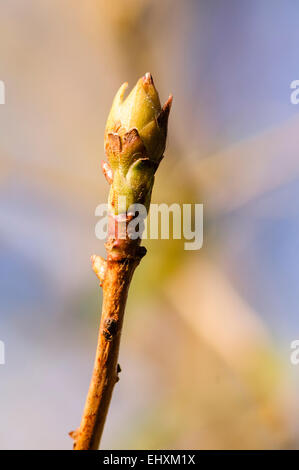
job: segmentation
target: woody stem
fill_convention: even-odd
[[[74,450],[94,450],[98,449],[111,399],[114,386],[118,379],[119,368],[118,363],[119,348],[125,307],[129,288],[134,271],[145,253],[145,249],[136,244],[128,243],[122,240],[121,256],[111,255],[111,248],[120,241],[116,240],[108,242],[106,246],[108,255],[105,275],[103,281],[103,298],[102,313],[93,372],[82,418],[79,429],[71,435],[74,439]]]

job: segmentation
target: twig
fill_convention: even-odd
[[[162,109],[151,75],[147,74],[140,79],[128,98],[124,102],[123,97],[126,85],[122,86],[115,98],[107,123],[105,137],[105,149],[109,163],[103,162],[102,168],[107,181],[111,186],[109,198],[109,219],[108,239],[106,245],[107,261],[96,255],[92,255],[92,265],[103,289],[103,299],[102,314],[95,360],[92,377],[80,426],[77,430],[69,433],[74,440],[74,450],[96,450],[99,446],[114,386],[118,379],[119,366],[118,359],[121,333],[127,296],[133,273],[146,251],[144,247],[140,247],[140,237],[134,240],[130,235],[129,224],[135,217],[128,211],[132,204],[143,204],[148,211],[155,172],[162,158],[166,140],[168,118],[172,97],[170,97]],[[119,197],[126,198],[125,207],[120,208]]]
[[[93,373],[90,385],[83,415],[80,427],[75,436],[74,449],[78,450],[97,449],[101,438],[114,386],[118,379],[118,359],[120,340],[127,295],[133,273],[144,253],[141,249],[140,254],[136,255],[135,259],[108,260],[105,274],[103,282],[103,301],[102,314]]]

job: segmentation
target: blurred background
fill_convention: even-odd
[[[102,443],[102,449],[264,449],[299,448],[299,366],[290,365],[290,343],[299,337],[298,315],[299,241],[298,199],[299,193],[299,108],[290,103],[290,82],[299,78],[298,57],[299,31],[299,4],[293,0],[108,0],[76,2],[69,0],[11,0],[0,4],[0,78],[6,85],[6,104],[0,106],[0,315],[0,339],[5,342],[6,364],[0,366],[0,449],[71,449],[72,442],[67,433],[79,425],[91,374],[97,338],[102,294],[90,265],[90,254],[104,255],[104,243],[95,237],[95,207],[107,200],[108,186],[100,170],[105,122],[115,91],[126,80],[131,88],[142,74],[151,71],[163,103],[171,92],[175,96],[169,124],[169,144],[156,178],[152,202],[204,203],[204,245],[200,251],[184,251],[183,241],[147,240],[148,253],[135,274],[128,301],[120,355],[121,375],[113,396]]]

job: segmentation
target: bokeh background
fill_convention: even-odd
[[[108,187],[99,169],[103,153],[103,130],[113,96],[121,83],[128,80],[130,87],[146,72],[151,71],[163,102],[171,91],[174,96],[167,152],[156,179],[152,202],[204,203],[204,247],[199,251],[184,251],[182,241],[145,241],[148,253],[137,270],[130,293],[121,346],[121,379],[115,389],[102,443],[103,449],[259,449],[299,448],[299,368],[290,364],[290,343],[298,338],[299,228],[298,212],[299,180],[299,108],[290,103],[290,82],[298,78],[299,4],[293,0],[88,0],[80,3],[69,0],[12,0],[0,3],[0,78],[6,84],[6,104],[0,106],[0,315],[0,339],[6,343],[6,364],[0,366],[0,449],[71,449],[72,443],[67,433],[79,425],[91,373],[97,337],[102,295],[88,259],[93,252],[104,256],[104,243],[95,237],[95,207],[107,199]]]

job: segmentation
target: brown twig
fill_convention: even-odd
[[[139,246],[138,241],[119,240],[111,237],[106,244],[107,254],[107,262],[98,256],[91,256],[93,268],[97,275],[103,288],[103,303],[97,348],[92,377],[79,430],[69,433],[74,440],[74,450],[94,450],[98,449],[104,426],[114,386],[118,380],[118,373],[120,369],[118,365],[118,360],[120,340],[124,314],[128,291],[135,269],[146,252],[145,248]],[[112,252],[117,245],[117,253]]]

